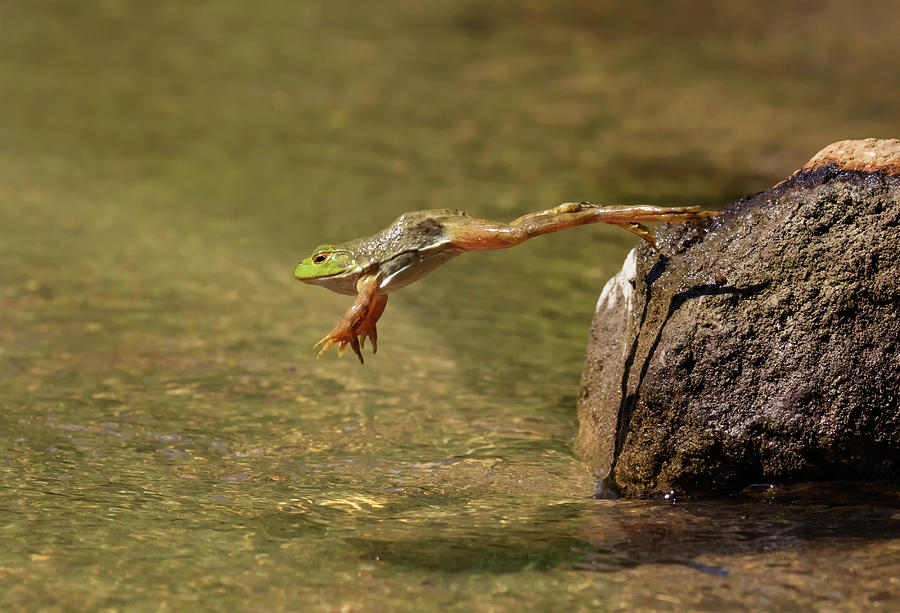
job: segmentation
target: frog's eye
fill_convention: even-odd
[[[327,252],[318,252],[312,256],[312,261],[316,264],[320,264],[326,261],[331,253]]]

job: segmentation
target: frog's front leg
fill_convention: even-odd
[[[354,302],[331,332],[318,342],[313,348],[322,347],[318,354],[319,357],[332,346],[338,345],[339,358],[349,344],[358,357],[361,363],[365,363],[360,349],[364,344],[366,337],[371,339],[374,353],[377,349],[377,337],[376,324],[384,310],[387,302],[387,294],[377,294],[378,280],[377,275],[371,275],[358,280],[356,287],[358,293]]]
[[[376,324],[384,311],[388,298],[388,294],[376,294],[374,298],[373,303],[366,318],[362,322],[359,327],[359,336],[360,346],[364,348],[367,336],[371,340],[372,350],[373,354],[377,353],[377,333]]]

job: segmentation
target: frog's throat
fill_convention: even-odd
[[[329,275],[325,275],[313,278],[301,279],[304,283],[318,285],[325,287],[338,293],[349,295],[357,295],[356,284],[359,278],[362,269],[355,267],[348,270]]]

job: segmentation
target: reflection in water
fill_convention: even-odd
[[[589,511],[583,537],[603,552],[590,554],[587,563],[580,564],[578,569],[622,573],[625,566],[628,588],[618,595],[625,606],[651,606],[662,592],[665,601],[692,607],[741,605],[751,608],[775,606],[858,608],[876,604],[891,608],[900,603],[896,585],[900,571],[900,490],[893,484],[810,484],[793,486],[758,486],[728,498],[670,503],[603,502]]]

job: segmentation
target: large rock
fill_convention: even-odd
[[[755,482],[841,478],[871,479],[900,477],[900,139],[837,142],[816,155],[808,165],[777,186],[724,207],[725,215],[701,223],[664,226],[658,233],[665,258],[642,246],[631,252],[621,272],[603,290],[593,322],[580,395],[578,448],[607,488],[625,497],[728,492]]]

